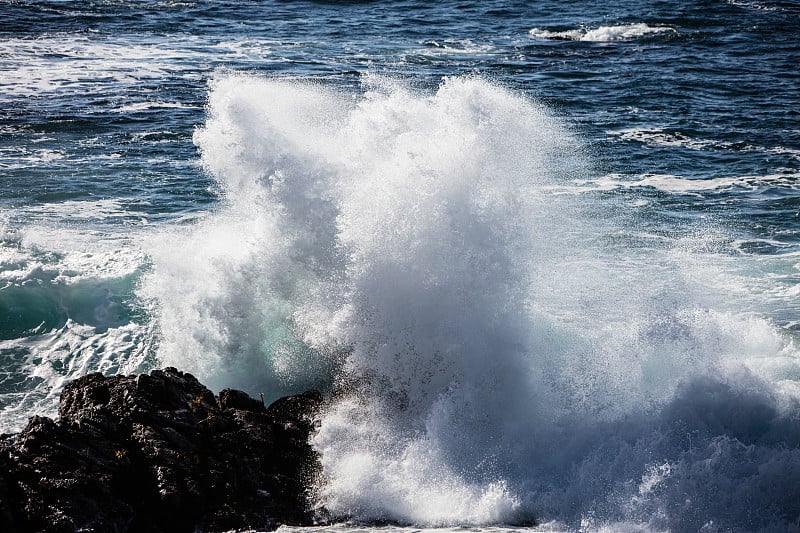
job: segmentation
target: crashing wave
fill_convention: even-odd
[[[216,387],[235,386],[273,396],[312,386],[325,387],[334,396],[314,441],[325,467],[316,495],[333,516],[424,525],[529,523],[531,516],[586,529],[614,523],[642,524],[654,530],[691,531],[712,523],[721,529],[766,530],[796,521],[800,487],[800,431],[796,415],[800,394],[800,358],[790,340],[764,318],[742,314],[721,288],[703,283],[716,272],[714,258],[693,253],[714,247],[662,239],[648,247],[626,245],[612,199],[552,193],[558,186],[588,177],[590,167],[578,140],[548,109],[498,85],[473,77],[447,79],[433,94],[418,93],[390,80],[368,79],[362,94],[355,96],[312,84],[233,75],[217,79],[211,90],[208,121],[195,136],[206,167],[225,193],[225,206],[193,227],[154,235],[148,249],[155,265],[141,292],[159,302],[160,362],[185,368]]]

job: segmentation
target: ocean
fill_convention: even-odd
[[[316,387],[332,398],[314,439],[324,470],[311,492],[339,524],[319,531],[345,532],[414,531],[800,531],[800,3],[762,0],[476,1],[320,1],[0,0],[0,432],[18,432],[33,414],[55,416],[62,385],[85,373],[128,374],[170,365],[192,373],[216,392],[230,386],[270,399]]]

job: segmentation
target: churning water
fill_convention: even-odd
[[[620,2],[600,8],[579,3],[398,3],[1,2],[0,52],[0,422],[4,431],[18,430],[33,413],[53,414],[62,383],[87,372],[128,373],[170,364],[193,373],[214,389],[237,387],[273,398],[315,386],[332,398],[314,440],[325,468],[312,493],[333,517],[354,522],[497,531],[538,522],[544,530],[621,531],[783,531],[797,529],[800,518],[800,356],[797,345],[800,275],[798,72],[797,8],[788,2]]]

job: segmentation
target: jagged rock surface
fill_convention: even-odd
[[[315,391],[279,400],[268,407],[240,391],[225,389],[217,397],[190,374],[170,368],[136,376],[87,375],[68,384],[62,391],[58,421],[35,416],[20,434],[0,438],[0,531],[72,532],[76,531],[153,532],[224,531],[234,529],[271,529],[280,524],[312,524],[305,487],[318,470],[318,458],[308,442],[314,426],[314,415],[323,398]]]

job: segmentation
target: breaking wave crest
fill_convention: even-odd
[[[594,42],[609,42],[633,40],[644,36],[674,32],[674,28],[657,26],[653,27],[643,23],[628,24],[608,26],[603,26],[593,29],[584,28],[561,31],[553,31],[536,28],[530,30],[529,35],[535,38],[543,39],[577,41]]]
[[[800,366],[791,338],[761,317],[739,313],[720,291],[702,284],[714,262],[678,242],[640,249],[627,243],[612,200],[596,195],[558,195],[558,185],[587,177],[591,167],[577,139],[547,108],[495,84],[474,77],[446,79],[434,93],[417,92],[391,80],[368,78],[358,96],[307,83],[228,75],[213,82],[207,124],[195,134],[206,169],[217,178],[226,199],[222,208],[194,226],[154,236],[147,247],[155,265],[141,292],[160,303],[161,363],[184,367],[215,387],[237,386],[272,397],[312,386],[324,388],[333,398],[314,442],[325,468],[317,488],[317,499],[335,516],[425,525],[528,523],[532,520],[557,520],[569,528],[598,529],[608,524],[628,523],[654,530],[746,530],[790,527],[800,515],[800,425],[797,418]]]

